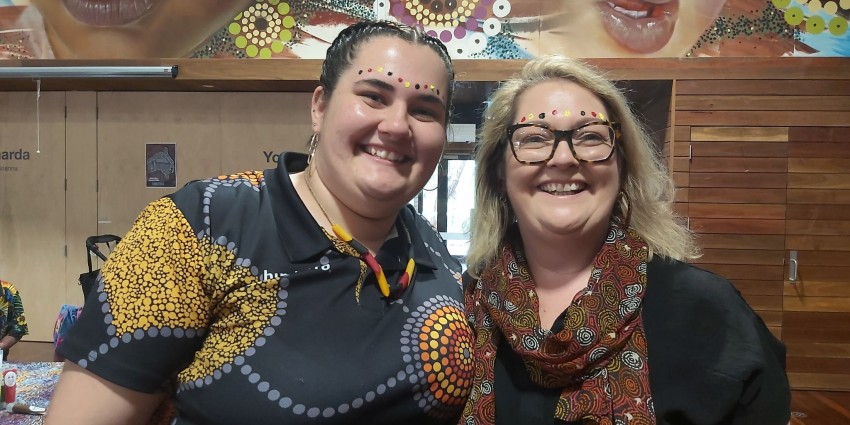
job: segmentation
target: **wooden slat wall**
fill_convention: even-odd
[[[760,79],[756,80],[676,80],[673,143],[671,159],[673,178],[678,188],[676,209],[689,217],[690,227],[697,233],[705,255],[694,263],[729,278],[777,336],[787,344],[788,376],[794,388],[850,390],[850,126],[850,84],[846,81]],[[799,282],[789,283],[787,259],[791,250],[798,252]]]

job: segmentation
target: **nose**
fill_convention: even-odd
[[[406,105],[400,102],[397,102],[387,106],[384,110],[384,113],[378,126],[378,132],[386,134],[394,139],[406,139],[411,137],[412,133]]]
[[[551,159],[547,163],[548,166],[570,166],[578,163],[571,151],[568,142],[563,139],[559,140],[556,140],[557,145],[556,146]]]

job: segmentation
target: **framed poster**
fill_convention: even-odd
[[[151,188],[176,188],[176,145],[173,143],[147,143],[145,147],[145,156],[146,160],[145,169],[145,179],[146,187]]]

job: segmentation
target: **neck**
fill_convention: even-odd
[[[539,290],[556,290],[563,286],[584,287],[587,283],[593,265],[593,261],[604,241],[605,233],[593,232],[593,234],[555,235],[549,234],[544,236],[528,231],[521,231],[524,249],[529,266],[534,277],[535,285]]]
[[[292,175],[293,184],[302,201],[317,223],[333,235],[332,225],[337,224],[373,253],[377,252],[391,231],[397,215],[395,212],[385,217],[373,218],[365,216],[348,207],[328,189],[314,168],[310,167],[303,172],[297,173]]]

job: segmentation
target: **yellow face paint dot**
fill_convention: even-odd
[[[564,116],[568,117],[569,115],[570,117],[570,112],[571,111],[567,110],[564,112]]]
[[[405,82],[404,85],[407,89],[408,88],[411,86],[411,83],[409,82]]]
[[[383,67],[378,67],[377,70],[377,72],[381,73],[382,71],[383,73]]]
[[[527,118],[529,119],[533,119],[534,115],[535,114],[528,114]]]

